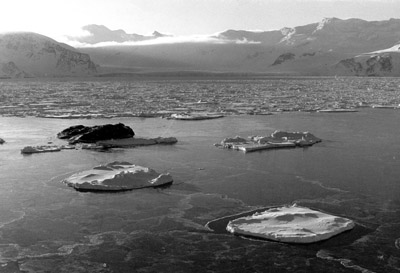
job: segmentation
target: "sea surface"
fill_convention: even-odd
[[[0,272],[365,272],[400,272],[400,109],[358,108],[358,112],[338,113],[304,112],[300,111],[277,112],[272,115],[230,115],[220,119],[197,121],[182,121],[162,118],[119,117],[103,119],[52,119],[28,116],[18,117],[10,115],[0,117],[0,137],[7,142],[0,146]],[[251,240],[207,228],[207,222],[227,216],[267,207],[293,203],[351,219],[357,224],[354,229],[323,242],[305,245],[286,244],[269,241]],[[179,141],[174,145],[159,145],[122,149],[113,149],[107,152],[87,150],[65,150],[49,153],[24,155],[19,152],[26,145],[66,144],[55,137],[57,133],[72,125],[96,125],[120,122],[130,126],[139,137],[175,136]],[[71,174],[114,161],[125,161],[152,168],[159,172],[169,172],[174,179],[173,185],[167,188],[145,189],[116,193],[80,193],[60,182]],[[248,153],[217,148],[213,144],[227,137],[271,134],[274,130],[307,131],[322,139],[321,143],[305,148],[270,150]],[[395,98],[397,80],[390,80],[390,95]],[[213,80],[213,87],[226,88],[226,81]],[[349,87],[341,95],[355,96]],[[318,97],[317,90],[309,89],[313,98]],[[182,80],[182,86],[190,86],[190,80]],[[42,85],[47,89],[50,83],[46,81]],[[35,88],[40,89],[40,83],[36,81]],[[368,85],[375,80],[368,77]],[[377,79],[376,86],[385,79]],[[245,84],[251,87],[251,80]]]

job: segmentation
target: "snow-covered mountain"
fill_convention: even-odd
[[[248,72],[277,73],[305,75],[385,75],[400,76],[398,68],[400,64],[394,52],[383,52],[367,55],[368,52],[377,52],[400,43],[400,19],[392,19],[384,21],[367,21],[359,19],[350,19],[326,18],[320,22],[296,27],[270,31],[258,31],[228,30],[210,37],[214,40],[199,42],[174,42],[170,40],[166,43],[143,45],[134,45],[79,48],[83,52],[89,54],[95,62],[103,68],[115,68],[119,67],[125,70],[140,71],[190,70],[203,71]],[[352,58],[357,62],[361,63],[361,71],[352,67],[351,62]],[[387,56],[390,56],[391,70],[387,69]],[[372,68],[362,64],[368,62],[375,63]],[[385,70],[385,73],[378,73],[378,70]]]
[[[325,18],[320,22],[292,28],[284,28],[278,31],[253,32],[229,30],[219,34],[218,37],[228,40],[241,40],[256,41],[266,45],[270,45],[288,49],[299,49],[311,51],[325,51],[329,50],[347,53],[353,53],[366,52],[391,46],[400,41],[400,19],[392,19],[385,21],[375,21],[371,22],[359,19],[351,19],[343,20],[336,18]]]
[[[19,33],[12,33],[0,34],[0,77],[24,77],[47,76],[79,76],[90,75],[96,72],[96,67],[88,55],[80,52],[74,48],[68,45],[59,43],[52,39],[42,35],[34,33],[21,32]]]
[[[228,30],[212,36],[184,38],[168,36],[155,31],[152,35],[127,34],[124,30],[112,30],[100,25],[89,25],[83,28],[91,35],[72,38],[87,45],[77,49],[36,33],[12,33],[0,35],[0,77],[58,76],[73,75],[80,76],[98,73],[169,72],[194,71],[199,72],[223,72],[262,73],[302,75],[348,75],[371,76],[400,76],[400,19],[370,22],[358,19],[350,19],[326,18],[320,22],[292,28],[283,28],[279,30],[263,31]],[[100,43],[113,41],[112,45],[106,46]]]

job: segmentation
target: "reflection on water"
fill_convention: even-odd
[[[220,119],[195,122],[183,122],[161,119],[55,120],[32,118],[0,118],[0,136],[8,142],[0,146],[0,267],[7,272],[88,272],[283,272],[395,272],[400,270],[399,240],[400,236],[400,186],[398,182],[400,153],[399,126],[400,110],[365,109],[355,113],[328,114],[318,113],[286,113],[269,116],[233,116]],[[247,240],[231,235],[213,232],[204,225],[208,222],[222,217],[273,205],[295,203],[353,219],[359,227],[345,235],[335,237],[323,244],[300,246],[264,241]],[[24,156],[19,152],[22,147],[29,145],[63,142],[55,138],[56,133],[69,126],[78,124],[89,125],[111,123],[121,122],[132,127],[138,136],[176,136],[179,142],[172,146],[151,146],[128,149],[116,149],[109,153],[81,150],[65,150],[57,153],[39,154]],[[148,166],[159,172],[170,172],[175,183],[167,189],[146,189],[120,193],[102,194],[78,192],[60,182],[65,177],[75,172],[117,160],[122,160],[143,166]],[[235,151],[217,149],[212,145],[226,137],[268,134],[276,129],[291,131],[309,131],[324,141],[308,148],[264,151],[247,154]]]

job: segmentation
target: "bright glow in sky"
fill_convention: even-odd
[[[72,36],[82,34],[81,27],[90,24],[97,24],[104,25],[113,30],[122,29],[129,33],[147,35],[156,30],[162,33],[169,33],[175,35],[212,34],[229,29],[260,30],[279,29],[285,27],[293,27],[321,21],[325,17],[337,17],[341,19],[358,18],[370,21],[377,20],[387,20],[391,18],[400,18],[400,1],[396,0],[111,0],[28,0],[8,1],[1,2],[0,32],[13,31],[32,31],[60,40],[66,35]]]

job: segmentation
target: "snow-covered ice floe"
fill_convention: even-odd
[[[345,108],[326,108],[328,109],[323,109],[317,110],[317,112],[324,113],[346,113],[357,112],[359,111],[355,109]]]
[[[321,139],[308,132],[293,132],[275,131],[269,136],[252,136],[247,139],[242,138],[239,136],[232,138],[227,138],[221,141],[221,144],[214,144],[218,147],[249,152],[268,149],[285,148],[289,148],[311,146],[316,143],[321,142]]]
[[[312,243],[324,240],[348,230],[352,229],[355,225],[353,221],[349,219],[328,214],[304,207],[294,205],[272,208],[249,216],[243,217],[230,221],[226,227],[227,231],[237,235],[241,235],[255,237],[288,243]]]
[[[172,184],[173,180],[170,174],[158,174],[155,170],[145,167],[134,165],[128,162],[113,162],[105,165],[101,165],[89,170],[83,171],[72,175],[62,181],[69,186],[82,191],[119,191],[137,189],[149,187],[157,187]]]
[[[216,113],[192,113],[190,114],[172,114],[170,117],[170,119],[183,120],[200,120],[213,119],[220,118],[224,117],[224,115]]]
[[[61,151],[61,147],[57,146],[49,145],[42,145],[40,146],[27,146],[22,149],[21,148],[21,153],[24,154],[42,153],[49,152],[54,152]]]
[[[174,137],[165,137],[149,138],[145,138],[131,137],[133,138],[114,139],[110,140],[106,140],[97,142],[98,145],[100,145],[113,148],[114,147],[129,147],[142,146],[160,144],[174,144],[178,142],[178,140]]]
[[[387,109],[398,109],[400,108],[400,104],[398,105],[373,105],[372,108]]]

